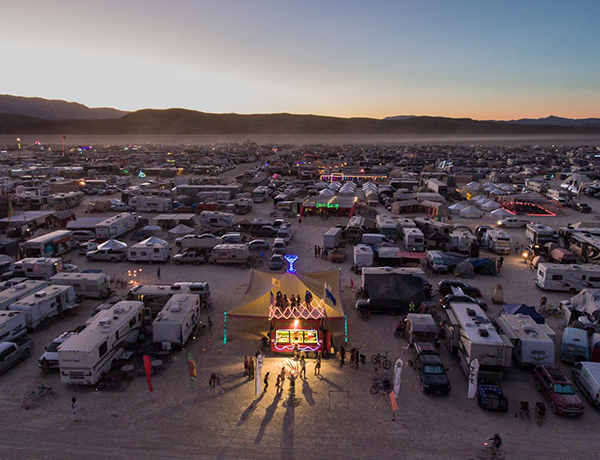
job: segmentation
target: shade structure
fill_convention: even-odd
[[[490,215],[494,218],[499,219],[503,219],[507,217],[514,216],[512,215],[514,214],[503,208],[502,207],[491,212]]]
[[[127,249],[128,247],[126,243],[119,241],[115,239],[109,239],[109,240],[103,243],[98,246],[98,249],[110,249],[116,251],[123,251]]]
[[[476,191],[481,189],[481,184],[480,184],[477,182],[471,182],[466,185],[466,187],[469,189],[473,191]]]
[[[146,233],[144,234],[155,235],[161,232],[162,230],[162,228],[158,226],[154,225],[148,225],[142,228],[142,230]]]
[[[479,218],[482,216],[482,212],[475,207],[474,206],[470,206],[460,211],[459,216],[465,218]]]
[[[288,297],[300,295],[303,300],[307,290],[313,295],[313,306],[321,308],[320,313],[324,319],[344,319],[344,314],[341,299],[339,270],[335,270],[323,272],[275,274],[256,270],[252,270],[247,290],[237,306],[228,312],[228,316],[245,318],[268,319],[273,317],[272,304],[272,297],[279,291]],[[280,315],[284,315],[288,318],[315,319],[319,312],[302,307],[276,313]],[[331,296],[325,296],[326,285],[331,288]],[[331,298],[335,299],[335,304]]]
[[[459,215],[461,211],[467,207],[467,206],[464,205],[460,203],[456,203],[448,207],[448,212],[449,210],[450,214],[457,215]]]
[[[195,229],[184,224],[180,224],[175,227],[169,230],[168,232],[170,235],[177,236],[182,236],[190,234],[195,233]]]
[[[500,206],[497,202],[493,201],[488,201],[480,206],[481,210],[486,211],[492,211],[500,208]]]

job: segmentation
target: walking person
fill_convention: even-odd
[[[351,348],[350,353],[350,366],[351,368],[354,367],[355,357],[355,348]]]
[[[355,370],[358,370],[360,358],[360,354],[358,348],[355,353]]]
[[[72,407],[72,417],[74,422],[76,422],[80,421],[80,419],[78,411],[79,409],[77,401],[75,397],[73,397],[72,400],[71,409]]]
[[[157,279],[160,280],[161,278],[161,271],[160,267],[158,268],[157,269]]]
[[[504,258],[502,255],[499,259],[499,267],[502,268],[503,266]]]
[[[318,256],[318,248],[316,244],[314,247],[314,257],[317,258]]]
[[[340,348],[339,355],[340,353],[340,367],[343,367],[345,361],[346,353],[345,349],[342,345]]]
[[[317,258],[320,258],[321,254],[321,250],[320,246],[317,246]]]
[[[245,355],[244,360],[244,377],[249,378],[249,368],[250,366],[248,358]]]
[[[294,356],[294,360],[298,360],[299,350],[298,343],[294,344],[293,352]]]
[[[269,385],[269,380],[270,372],[267,372],[263,381],[264,385],[263,389],[263,393],[266,393]]]
[[[281,373],[277,375],[276,382],[276,393],[279,394],[283,389],[283,382],[282,373]]]
[[[208,321],[207,319],[209,330],[213,329],[212,328],[212,324],[213,324],[210,316],[208,316]]]
[[[300,364],[301,368],[300,373],[300,378],[302,378],[306,379],[306,360],[304,356],[302,356],[300,360]]]
[[[315,365],[315,372],[314,370],[315,375],[321,375],[321,356],[320,353],[317,357],[317,359]]]

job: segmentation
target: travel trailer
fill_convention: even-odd
[[[449,250],[471,255],[477,253],[478,253],[478,242],[477,237],[469,231],[460,229],[458,230],[454,230],[450,235]]]
[[[28,280],[11,287],[1,292],[0,293],[0,311],[8,310],[9,306],[21,299],[48,286],[47,281]]]
[[[221,244],[214,247],[212,251],[211,262],[218,264],[245,264],[249,262],[250,254],[247,245],[243,244]]]
[[[48,280],[51,285],[58,285],[73,286],[76,295],[89,298],[106,298],[112,293],[109,276],[104,273],[66,273],[62,272],[53,276]]]
[[[381,214],[376,216],[376,227],[380,233],[392,239],[397,235],[397,226],[395,221],[389,216],[385,214]]]
[[[121,213],[102,221],[96,225],[95,232],[97,238],[102,239],[106,239],[117,238],[125,234],[136,227],[137,217],[135,214],[127,213]]]
[[[357,244],[354,248],[354,266],[355,272],[357,272],[365,267],[372,267],[374,260],[374,254],[372,249],[369,245],[361,244]]]
[[[21,311],[25,314],[27,329],[32,331],[37,329],[44,323],[54,317],[62,314],[76,306],[76,298],[74,290],[72,286],[51,285],[17,301],[9,307],[9,311]]]
[[[49,199],[49,205],[53,208],[57,210],[64,210],[76,207],[83,202],[85,196],[83,192],[79,191],[74,191],[70,192],[53,194]]]
[[[423,233],[420,229],[416,228],[405,228],[403,232],[404,235],[403,240],[404,246],[406,250],[418,252],[423,252],[425,249],[425,242]]]
[[[588,264],[582,265],[566,264],[541,263],[538,265],[537,276],[535,282],[537,286],[544,290],[565,291],[575,293],[585,288],[600,288],[600,266]]]
[[[457,351],[461,367],[465,375],[469,376],[469,367],[474,359],[478,359],[479,365],[479,378],[488,379],[502,379],[505,372],[509,370],[511,366],[513,346],[507,337],[498,333],[484,312],[476,303],[459,303],[451,302],[446,312],[448,319],[444,326],[447,344],[451,352]]]
[[[517,363],[522,367],[529,366],[536,366],[542,364],[555,364],[555,350],[554,341],[546,334],[545,330],[528,315],[516,314],[518,315],[502,315],[494,319],[499,332],[503,334],[509,339],[513,346],[513,355]]]
[[[61,380],[65,384],[84,385],[94,385],[114,366],[125,351],[124,344],[133,343],[137,341],[144,318],[143,311],[144,306],[143,302],[121,301],[110,308],[101,311],[89,320],[85,329],[65,340],[59,348],[59,365]]]
[[[259,186],[254,189],[252,193],[252,198],[253,202],[258,203],[264,202],[269,195],[269,191],[268,187],[264,186]]]
[[[78,242],[73,236],[73,232],[68,230],[58,230],[26,241],[22,244],[27,257],[44,257],[60,255],[70,250],[75,248]]]
[[[128,204],[134,211],[143,212],[168,212],[172,210],[172,199],[168,198],[152,196],[136,196],[129,199]]]
[[[18,337],[24,335],[27,331],[25,314],[20,311],[0,311],[0,342],[9,342]]]
[[[178,294],[185,294],[190,293],[189,287],[185,285],[160,285],[139,285],[131,288],[127,295],[127,300],[143,302],[145,307],[150,310],[152,317],[155,317],[164,307],[173,295]]]
[[[235,215],[230,213],[226,213],[214,211],[202,211],[200,214],[200,225],[217,228],[226,228],[233,227],[235,223]]]
[[[166,241],[156,237],[151,237],[129,247],[128,252],[128,260],[131,262],[165,263],[170,257],[170,253],[171,249],[169,245]]]
[[[153,323],[153,341],[156,343],[169,343],[175,346],[183,346],[187,341],[196,327],[200,324],[200,299],[198,295],[188,294],[174,294],[159,313]]]
[[[47,279],[62,271],[63,267],[61,258],[26,258],[14,263],[14,277],[26,277],[30,279]]]

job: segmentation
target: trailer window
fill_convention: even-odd
[[[552,275],[552,280],[556,280],[558,281],[563,279],[563,276],[561,275]]]
[[[130,329],[134,327],[136,323],[136,319],[135,317],[131,319],[129,323],[129,327]]]
[[[99,356],[100,358],[104,356],[107,352],[107,342],[104,342],[99,348]]]
[[[591,282],[600,282],[600,277],[590,277],[589,280]]]

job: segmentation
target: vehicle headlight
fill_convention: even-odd
[[[500,221],[497,221],[497,225],[502,225],[502,221],[498,220]]]

